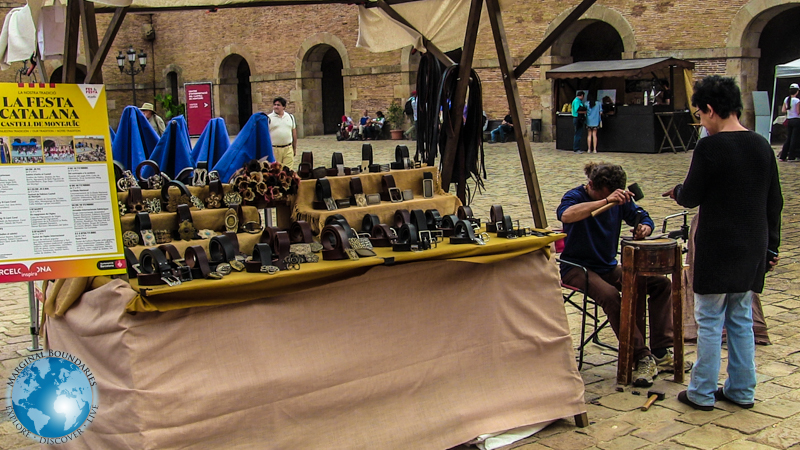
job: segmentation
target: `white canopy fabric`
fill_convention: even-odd
[[[778,78],[796,77],[800,77],[800,59],[798,59],[785,64],[777,65],[775,69],[775,77]]]

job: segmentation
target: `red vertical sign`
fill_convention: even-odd
[[[185,83],[185,90],[187,105],[187,118],[189,134],[192,136],[199,136],[213,116],[211,95],[212,87],[212,83]]]

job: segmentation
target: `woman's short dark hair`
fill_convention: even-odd
[[[791,108],[791,97],[795,95],[799,92],[800,92],[800,89],[796,88],[790,88],[789,91],[789,95],[786,99],[785,104],[787,110]]]
[[[712,75],[704,78],[694,84],[694,92],[692,96],[691,104],[704,112],[708,112],[708,105],[712,107],[715,113],[723,119],[729,118],[730,114],[735,114],[738,116],[743,108],[743,104],[741,98],[741,91],[733,78],[716,75]]]
[[[590,162],[585,165],[584,170],[587,177],[592,183],[594,190],[601,190],[606,187],[611,191],[618,189],[624,189],[627,177],[625,171],[621,166],[612,164]]]
[[[285,98],[281,97],[276,97],[273,101],[272,103],[274,104],[276,102],[280,102],[283,107],[286,107],[287,101]]]
[[[382,111],[377,111],[376,114],[379,117],[383,117],[384,115]]]

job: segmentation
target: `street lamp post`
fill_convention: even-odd
[[[138,56],[139,68],[135,67],[135,63],[137,58],[137,54],[131,45],[124,56],[121,50],[116,58],[121,73],[127,74],[131,76],[131,80],[133,96],[133,104],[138,105],[136,100],[135,75],[144,72],[147,62],[147,55],[141,49]],[[126,59],[129,64],[129,68],[125,66]]]

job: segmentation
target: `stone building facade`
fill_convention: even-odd
[[[250,111],[270,111],[273,97],[282,96],[289,100],[288,111],[296,114],[299,136],[329,134],[343,112],[357,119],[364,110],[385,110],[393,100],[402,104],[414,88],[418,58],[410,48],[375,54],[355,46],[358,34],[358,14],[355,6],[338,4],[330,5],[262,7],[127,15],[103,68],[112,125],[116,123],[124,106],[132,102],[131,79],[119,72],[114,56],[130,46],[148,52],[147,72],[136,77],[137,100],[151,101],[156,93],[174,93],[184,102],[183,83],[212,82],[214,115],[224,117],[231,133],[236,133]],[[603,58],[622,59],[669,56],[695,62],[694,78],[716,73],[735,77],[743,88],[745,104],[744,122],[753,126],[752,90],[772,90],[773,65],[800,58],[800,39],[791,31],[800,20],[800,0],[732,0],[720,3],[687,0],[600,0],[586,12],[518,82],[526,116],[543,121],[543,139],[552,139],[555,105],[552,81],[545,78],[546,70],[606,53]],[[507,1],[502,14],[512,54],[518,63],[568,15],[577,2]],[[484,108],[489,118],[501,118],[508,110],[489,23],[480,28],[474,64],[484,89]],[[60,61],[54,60],[45,63],[48,74],[58,74]],[[104,30],[112,15],[104,14],[98,16],[98,30]],[[0,73],[0,81],[14,81],[13,70]],[[0,3],[0,14],[4,15],[17,2]],[[155,30],[155,40],[145,39],[148,29]]]

